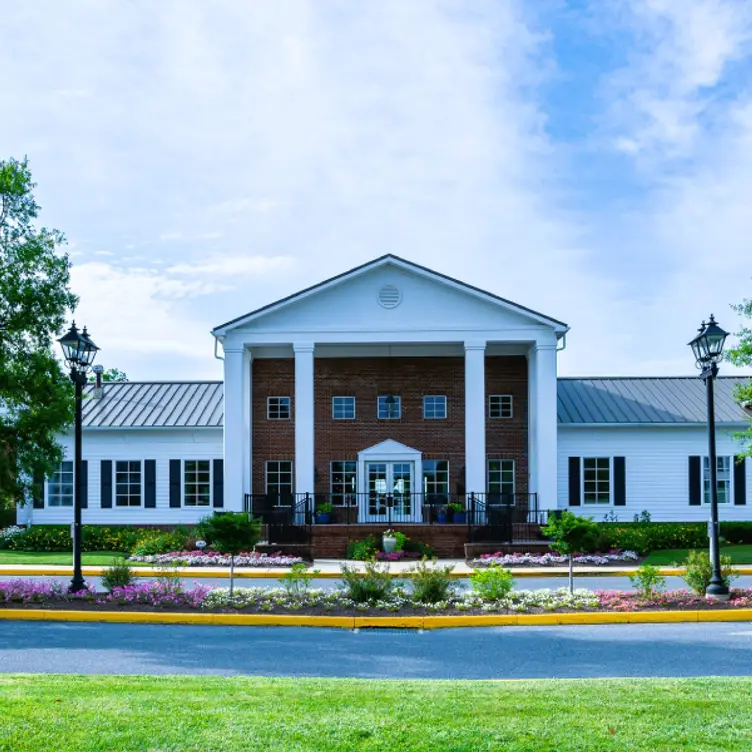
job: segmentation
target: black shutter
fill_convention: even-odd
[[[44,507],[45,481],[44,476],[40,474],[34,475],[32,490],[32,505],[34,509],[43,509]]]
[[[112,491],[112,483],[113,479],[112,464],[112,460],[101,460],[100,467],[100,504],[101,508],[112,508],[113,504]]]
[[[625,457],[618,456],[613,458],[614,490],[614,506],[626,506],[626,484],[625,461]]]
[[[223,481],[223,459],[215,459],[213,462],[213,505],[216,508],[223,508],[224,504],[223,491],[224,482]]]
[[[689,456],[689,505],[702,505],[702,490],[701,467],[701,456]]]
[[[581,506],[581,469],[580,457],[569,457],[569,506]]]
[[[144,508],[156,508],[156,460],[144,460]]]
[[[177,459],[169,460],[169,504],[170,508],[181,508],[181,460]]]
[[[735,458],[734,473],[734,505],[746,505],[746,461],[744,456],[739,456]]]
[[[82,509],[88,507],[88,461],[83,459],[82,463],[80,480],[81,486],[81,496],[82,500],[81,505]]]

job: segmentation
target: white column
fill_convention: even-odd
[[[295,404],[294,409],[295,431],[295,490],[297,494],[314,492],[314,343],[295,343],[293,347],[295,360]]]
[[[244,447],[246,443],[244,413],[244,396],[247,386],[244,382],[244,362],[246,358],[243,348],[224,350],[224,508],[229,511],[242,511],[243,503],[245,462]]]
[[[528,493],[537,493],[537,444],[536,440],[537,432],[537,401],[536,378],[536,352],[534,343],[527,352],[528,404]]]
[[[557,504],[557,351],[555,343],[537,344],[534,362],[535,366],[535,392],[536,430],[535,434],[536,454],[535,463],[537,478],[536,489],[538,496],[540,509],[555,509]]]
[[[466,492],[482,494],[486,492],[486,405],[485,382],[485,340],[476,342],[465,342],[465,468]]]
[[[244,437],[243,448],[244,457],[243,468],[243,487],[244,493],[250,494],[252,491],[252,391],[253,387],[252,374],[252,364],[253,356],[252,351],[248,350],[244,358],[244,373],[243,378],[244,386],[243,397],[244,395],[243,416],[244,427],[243,432]]]

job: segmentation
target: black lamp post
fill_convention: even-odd
[[[63,351],[65,361],[70,370],[70,377],[75,386],[75,461],[73,551],[73,577],[69,588],[69,592],[78,592],[84,589],[85,585],[81,569],[82,535],[82,504],[83,500],[82,471],[82,397],[83,387],[87,381],[87,374],[99,349],[90,338],[85,327],[82,332],[78,331],[74,321],[71,328],[59,341]]]
[[[729,600],[729,587],[724,584],[721,573],[719,538],[716,447],[714,405],[714,381],[718,373],[718,364],[722,358],[724,344],[728,333],[720,328],[711,313],[709,323],[703,322],[698,334],[690,343],[697,365],[701,372],[699,377],[705,381],[707,393],[710,493],[711,512],[710,553],[712,572],[710,583],[706,591],[707,597],[719,600]]]

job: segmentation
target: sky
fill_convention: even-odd
[[[210,328],[385,253],[393,253],[567,322],[572,327],[558,364],[561,375],[684,375],[696,372],[687,343],[710,312],[732,333],[743,324],[729,306],[752,296],[752,3],[735,0],[358,0],[38,0],[7,5],[0,16],[0,158],[29,156],[43,223],[66,232],[73,287],[81,299],[76,315],[102,349],[98,362],[125,370],[132,380],[221,378],[221,363],[214,358]]]

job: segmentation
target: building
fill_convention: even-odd
[[[654,520],[706,520],[708,496],[704,385],[696,378],[557,378],[557,352],[565,347],[568,328],[563,322],[389,254],[213,329],[224,361],[224,382],[107,383],[101,393],[89,388],[84,408],[85,524],[173,524],[194,522],[212,509],[238,510],[332,503],[334,522],[354,524],[431,524],[448,499],[472,507],[473,521],[486,521],[486,505],[500,501],[517,509],[525,521],[540,520],[547,510],[566,508],[601,519],[606,515],[626,520],[646,509]],[[731,434],[748,426],[749,418],[732,397],[733,386],[742,379],[720,377],[717,382],[718,479],[722,519],[751,519],[748,488],[752,485],[752,461],[735,462],[739,447]],[[72,462],[66,461],[31,508],[19,509],[19,520],[36,524],[70,522],[73,491]],[[62,437],[68,456],[73,457],[72,436]]]

